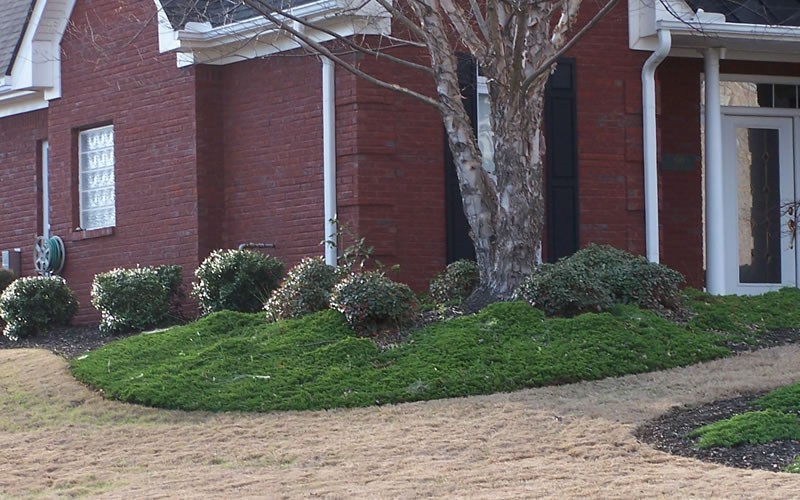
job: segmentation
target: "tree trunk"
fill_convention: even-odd
[[[543,86],[538,86],[522,99],[518,93],[507,92],[507,87],[499,85],[490,85],[494,134],[494,158],[497,187],[497,203],[493,231],[485,245],[479,245],[489,250],[478,254],[479,267],[485,274],[481,280],[482,291],[493,299],[502,300],[508,299],[528,275],[532,274],[540,262],[544,220],[543,154],[545,145],[542,136]]]

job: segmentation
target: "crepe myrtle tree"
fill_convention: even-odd
[[[557,59],[608,12],[619,0],[607,0],[590,20],[579,29],[575,26],[582,0],[364,0],[352,9],[378,4],[384,17],[391,16],[392,34],[378,37],[356,36],[344,37],[300,17],[270,0],[242,0],[244,4],[287,32],[302,46],[333,61],[342,68],[381,87],[413,97],[437,109],[441,115],[456,167],[463,204],[480,271],[480,285],[470,301],[476,305],[508,298],[526,276],[530,275],[539,263],[545,215],[544,209],[543,160],[545,149],[542,126],[545,84]],[[488,82],[495,169],[492,175],[484,169],[475,133],[463,101],[457,71],[457,53],[466,51],[473,57]],[[435,84],[435,94],[427,95],[363,71],[354,59],[344,56],[345,52],[366,54],[416,70]],[[415,46],[426,52],[425,64],[395,56],[389,48],[398,46]],[[335,42],[320,44],[320,34]]]

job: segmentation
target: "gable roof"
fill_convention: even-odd
[[[0,76],[10,74],[21,40],[27,25],[33,8],[34,0],[0,0],[0,43]]]
[[[247,6],[240,0],[162,0],[162,7],[174,30],[183,29],[188,22],[209,22],[213,28],[225,25],[262,17],[259,13]],[[317,0],[268,0],[267,3],[282,9],[287,9],[311,3]]]
[[[702,9],[707,12],[712,12],[724,14],[727,22],[734,23],[777,26],[800,26],[800,0],[686,0],[690,7],[695,11]]]

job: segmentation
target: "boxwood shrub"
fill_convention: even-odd
[[[430,284],[429,290],[431,298],[438,304],[457,303],[461,303],[469,297],[478,285],[480,281],[479,269],[475,261],[461,259],[451,263],[446,267],[444,271],[433,278]]]
[[[0,268],[0,296],[6,288],[17,278],[15,274],[11,269]],[[1,316],[0,319],[0,332],[5,327],[5,323]]]
[[[166,265],[154,267],[140,267],[128,269],[119,268],[106,272],[97,274],[94,278],[91,289],[91,303],[101,314],[100,329],[105,332],[116,332],[142,330],[162,325],[179,314],[180,300],[181,296],[182,268],[176,265]]]
[[[75,295],[63,278],[56,276],[36,276],[19,278],[11,283],[0,296],[0,316],[6,323],[2,333],[8,338],[14,340],[47,331],[50,327],[65,325],[71,321],[78,309],[78,303]]]
[[[205,315],[215,311],[228,310],[247,312],[256,312],[260,310],[273,291],[277,288],[283,274],[284,266],[280,259],[257,252],[246,250],[216,250],[207,257],[196,270],[192,293],[197,297],[201,313]]]
[[[571,316],[585,312],[599,312],[608,310],[616,304],[634,304],[657,312],[678,311],[682,309],[682,295],[679,287],[685,279],[680,273],[665,266],[648,262],[644,257],[628,253],[610,246],[592,244],[569,257],[561,259],[554,264],[543,264],[539,270],[526,280],[516,292],[517,296],[542,309],[549,315]]]
[[[15,274],[11,269],[0,268],[0,295],[16,278]]]
[[[416,304],[415,294],[407,285],[395,282],[388,278],[383,273],[376,271],[350,274],[334,287],[330,306],[344,315],[348,324],[359,336],[373,336],[384,330],[398,328],[409,325],[413,322]]]
[[[268,320],[275,321],[286,319],[298,318],[311,313],[327,309],[330,303],[331,292],[338,279],[337,268],[327,265],[322,257],[305,258],[288,272],[286,277],[278,289],[274,291],[264,307]]]

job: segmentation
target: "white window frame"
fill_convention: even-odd
[[[98,229],[116,226],[114,134],[113,124],[80,131],[78,135],[79,167],[78,166],[79,188],[78,196],[79,200],[80,228],[84,230]],[[86,206],[87,201],[92,201],[94,206]]]

